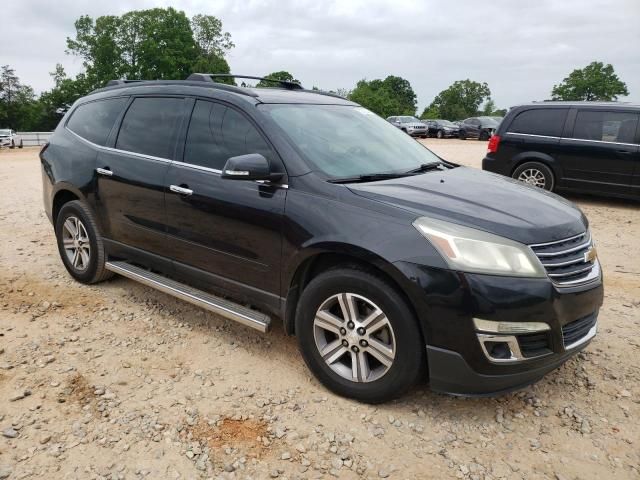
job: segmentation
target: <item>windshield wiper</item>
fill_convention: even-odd
[[[357,176],[351,177],[346,177],[331,179],[327,182],[334,183],[348,183],[365,182],[382,180],[389,179],[398,178],[410,175],[412,174],[407,172],[403,172],[401,173],[381,173],[365,174]]]
[[[434,170],[442,170],[447,168],[442,163],[438,162],[433,162],[431,163],[423,164],[416,168],[406,171],[405,174],[413,174],[422,173]]]

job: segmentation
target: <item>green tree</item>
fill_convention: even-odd
[[[72,105],[77,99],[87,94],[91,89],[86,77],[83,73],[76,76],[75,79],[68,77],[61,64],[57,64],[54,71],[49,73],[54,81],[54,87],[50,90],[42,93],[38,101],[41,107],[41,117],[39,120],[38,130],[51,130],[55,128],[61,118],[59,113],[57,113],[58,109]]]
[[[554,86],[552,90],[552,99],[557,100],[586,101],[610,101],[617,100],[618,96],[624,96],[629,95],[626,84],[620,80],[611,64],[605,65],[601,62],[594,61],[582,69],[576,69],[572,72],[559,84]]]
[[[75,38],[67,38],[67,52],[81,57],[86,71],[86,81],[93,88],[103,86],[109,79],[183,79],[195,71],[211,73],[226,73],[230,70],[224,58],[224,53],[234,46],[229,33],[222,31],[222,23],[217,18],[206,15],[196,15],[190,21],[184,13],[170,7],[127,12],[121,16],[101,16],[94,21],[90,16],[82,16],[75,23],[76,33]]]
[[[432,105],[430,106],[425,108],[421,116],[421,119],[440,119],[440,113],[437,107]]]
[[[278,72],[273,72],[263,77],[275,80],[279,80],[283,81],[300,83],[299,80],[295,79],[292,74],[286,71],[276,71]],[[277,84],[269,81],[260,80],[256,86],[259,87],[272,87],[277,86]]]
[[[0,66],[0,128],[10,128],[21,131],[30,130],[36,125],[39,114],[39,106],[36,100],[34,92],[31,87],[21,83],[19,77],[15,74],[15,70],[8,65]]]
[[[384,80],[376,79],[369,81],[365,79],[359,81],[354,89],[349,94],[348,98],[385,118],[394,115],[415,115],[416,111],[416,96],[409,82],[401,77],[393,76],[388,76]]]
[[[465,118],[476,115],[479,107],[484,101],[490,97],[491,93],[487,83],[480,83],[467,79],[457,81],[437,95],[431,104],[427,107],[423,113],[423,117],[428,112],[438,112],[440,118],[450,120],[456,120]]]

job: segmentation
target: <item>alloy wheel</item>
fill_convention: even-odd
[[[63,246],[69,262],[77,271],[84,271],[89,267],[91,250],[89,237],[86,229],[81,220],[74,216],[70,216],[64,222],[62,230],[62,238]]]
[[[534,168],[530,168],[521,172],[519,176],[518,175],[518,180],[532,186],[544,189],[546,183],[546,179],[544,174],[539,170]]]
[[[314,337],[316,346],[321,357],[332,370],[346,380],[359,383],[375,381],[387,373],[393,364],[396,353],[396,341],[391,323],[383,311],[373,302],[365,297],[351,293],[338,293],[324,301],[316,313],[314,320]]]

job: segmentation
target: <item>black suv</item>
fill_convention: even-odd
[[[277,317],[288,334],[296,334],[303,358],[320,381],[335,392],[367,402],[381,402],[401,394],[425,373],[434,390],[459,394],[487,394],[519,387],[537,380],[578,352],[594,337],[603,291],[600,269],[586,218],[578,208],[554,195],[513,181],[444,161],[375,114],[341,97],[301,89],[299,84],[280,82],[276,88],[242,88],[215,82],[216,75],[194,74],[186,81],[117,81],[77,101],[60,123],[41,155],[45,209],[54,226],[61,258],[70,274],[81,283],[95,283],[117,273],[266,333]]]
[[[500,121],[495,117],[481,116],[479,117],[473,117],[463,120],[459,127],[458,133],[459,139],[476,138],[479,140],[487,140],[494,134],[500,123]]]
[[[483,169],[511,177],[547,190],[563,189],[630,198],[640,199],[640,105],[620,103],[570,102],[544,102],[512,107],[489,144],[489,151],[483,162]]]

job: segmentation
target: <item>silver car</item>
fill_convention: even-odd
[[[392,116],[387,118],[389,122],[406,133],[413,137],[419,137],[426,138],[428,134],[428,130],[426,124],[416,118],[412,116]]]
[[[23,141],[20,135],[19,135],[14,131],[10,129],[0,129],[0,147],[6,147],[13,148],[17,147],[19,148],[23,148]]]

